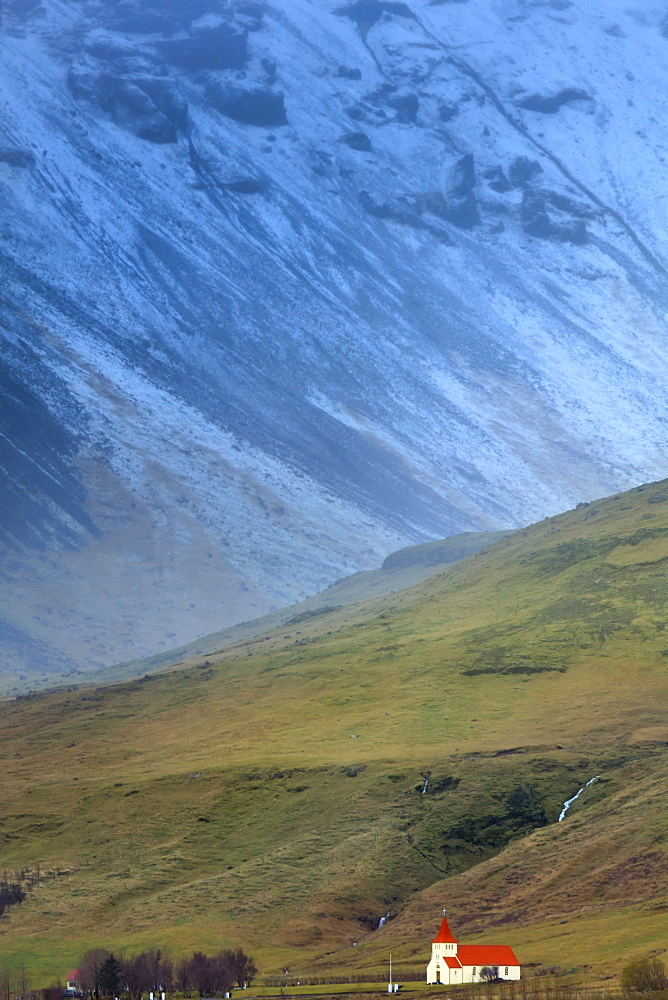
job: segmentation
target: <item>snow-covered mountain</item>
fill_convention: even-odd
[[[464,530],[514,526],[666,472],[667,167],[668,11],[664,2],[541,0],[267,0],[6,0],[2,6],[0,160],[3,347],[2,490],[3,669],[61,671],[148,654],[305,596],[349,572],[376,565],[392,548]]]

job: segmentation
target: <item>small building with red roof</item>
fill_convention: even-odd
[[[81,972],[77,969],[71,970],[66,978],[65,992],[73,995],[79,993],[81,989]]]
[[[427,967],[427,983],[450,985],[479,982],[490,977],[506,980],[519,980],[521,972],[519,963],[512,949],[506,945],[461,945],[454,937],[444,914],[438,933],[432,942],[432,952],[431,959]]]

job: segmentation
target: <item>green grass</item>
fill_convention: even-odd
[[[645,949],[663,947],[665,916],[657,899],[666,862],[666,705],[668,661],[666,635],[668,502],[665,482],[598,502],[507,536],[416,586],[353,606],[326,599],[332,610],[316,615],[293,609],[292,622],[171,670],[107,687],[66,690],[10,701],[0,708],[1,868],[42,867],[42,883],[0,923],[0,956],[28,967],[41,985],[64,974],[86,948],[99,943],[129,951],[160,943],[177,953],[240,944],[256,956],[263,974],[282,969],[383,972],[389,949],[411,969],[424,966],[442,905],[448,905],[464,940],[510,943],[525,961],[603,969]],[[567,822],[555,826],[560,804],[597,772],[604,776],[574,806]],[[372,930],[388,909],[393,917],[381,931]]]

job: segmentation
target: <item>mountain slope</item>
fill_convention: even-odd
[[[189,658],[205,656],[248,639],[266,635],[281,626],[297,626],[310,619],[374,597],[399,591],[441,572],[446,565],[464,558],[504,536],[507,532],[468,532],[430,543],[407,547],[390,554],[379,569],[365,571],[343,578],[321,592],[298,603],[200,638],[193,642],[154,656],[117,665],[105,670],[105,681],[121,680],[176,665]],[[27,686],[17,687],[16,683],[6,684],[5,693],[15,694],[22,690],[37,690],[60,683],[60,676],[47,674]],[[96,672],[75,671],[77,683],[98,680]]]
[[[168,648],[315,593],[342,576],[377,565],[389,550],[461,531],[511,527],[665,472],[665,208],[661,193],[666,61],[665,11],[661,4],[611,12],[608,4],[490,0],[473,3],[225,3],[207,0],[49,2],[6,1],[1,32],[2,82],[11,98],[0,129],[0,185],[5,206],[0,256],[3,271],[2,620],[3,660],[14,672],[99,667]]]
[[[515,911],[508,916],[513,945],[536,961],[576,964],[603,960],[577,928],[606,928],[605,956],[619,963],[628,952],[627,917],[638,918],[643,946],[659,947],[663,931],[655,881],[665,865],[666,674],[665,637],[668,480],[581,507],[512,534],[409,590],[315,616],[173,670],[127,683],[19,698],[1,707],[3,858],[10,869],[41,865],[42,882],[0,927],[3,951],[45,976],[54,975],[53,954],[75,961],[83,948],[103,941],[125,949],[163,941],[175,950],[239,941],[258,954],[261,968],[374,965],[390,939],[411,963],[435,901],[451,893],[460,914],[468,891],[480,894],[480,907],[466,911],[470,934],[495,931],[506,894]],[[602,776],[573,806],[567,822],[555,826],[563,803],[596,774]],[[402,919],[373,931],[388,910]],[[541,893],[528,898],[542,865]],[[641,808],[645,822],[629,823]],[[555,928],[556,916],[573,926]]]

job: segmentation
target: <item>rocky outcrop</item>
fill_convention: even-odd
[[[444,122],[448,122],[455,118],[459,112],[458,104],[448,103],[441,103],[439,107],[438,113],[440,121]]]
[[[139,137],[157,143],[171,143],[176,141],[179,129],[185,127],[187,120],[187,105],[171,81],[150,78],[124,79],[107,70],[96,74],[87,68],[71,67],[68,73],[67,82],[75,98],[88,100],[110,114],[117,124],[131,131]]]
[[[238,122],[259,127],[275,127],[286,125],[288,121],[282,93],[260,88],[243,88],[233,85],[214,83],[207,88],[206,95],[212,106],[222,114]]]
[[[361,80],[362,76],[360,68],[351,68],[340,64],[334,76],[342,79],[355,80]]]
[[[78,99],[88,100],[111,114],[115,122],[145,139],[159,143],[175,142],[179,131],[187,129],[188,105],[179,85],[170,75],[169,66],[199,74],[243,69],[248,59],[248,32],[260,26],[261,12],[258,5],[248,4],[236,12],[210,1],[175,3],[168,0],[158,6],[132,0],[99,6],[100,24],[80,37],[77,47],[77,33],[54,38],[53,44],[65,54],[74,53],[77,57],[68,70],[67,81],[72,94]],[[228,113],[239,120],[272,124],[285,123],[279,109],[281,96],[241,95],[229,87],[229,95],[217,94],[220,105],[229,105]],[[264,59],[265,78],[275,80],[276,65],[272,60]]]
[[[121,72],[122,64],[147,65],[157,66],[160,58],[153,45],[144,42],[126,38],[120,35],[101,30],[93,30],[86,35],[83,44],[84,52],[95,59],[108,64],[115,64],[115,72]]]
[[[380,201],[372,197],[368,191],[360,191],[359,200],[362,207],[372,217],[430,233],[441,244],[454,245],[448,233],[447,228],[443,223],[445,219],[445,212],[442,196],[437,192],[427,195],[404,195],[391,201]]]
[[[525,156],[519,156],[513,160],[508,169],[508,176],[510,183],[513,187],[517,187],[524,188],[535,180],[543,171],[540,163]]]
[[[462,229],[470,229],[480,223],[480,217],[474,191],[476,182],[474,158],[472,153],[467,153],[456,161],[446,172],[443,188],[443,204],[439,214],[447,221]]]
[[[132,82],[124,81],[114,82],[110,90],[111,109],[115,122],[128,128],[141,138],[157,143],[171,143],[177,140],[177,127],[158,108],[146,92]]]
[[[581,245],[587,243],[588,235],[585,223],[582,218],[573,217],[573,212],[565,210],[565,206],[559,209],[560,199],[549,192],[533,190],[525,190],[520,210],[520,219],[523,230],[529,235],[542,239]]]
[[[419,101],[417,96],[414,92],[398,91],[387,94],[387,106],[395,112],[394,120],[399,123],[412,124],[416,123],[419,107]]]
[[[506,193],[511,190],[513,186],[508,179],[501,166],[495,166],[484,171],[482,176],[486,180],[489,187],[498,193]]]
[[[573,102],[592,101],[592,96],[580,89],[574,88],[565,88],[552,95],[532,94],[516,102],[516,106],[523,109],[538,112],[542,114],[555,114],[565,105]]]
[[[243,69],[248,57],[247,32],[237,32],[226,25],[222,25],[191,37],[161,41],[157,43],[158,50],[168,63],[191,70]]]
[[[263,10],[261,4],[249,2],[241,4],[234,10],[221,4],[218,0],[162,0],[158,3],[151,3],[141,0],[97,0],[97,19],[111,29],[123,34],[177,36],[182,33],[201,34],[224,25],[235,24],[251,31],[260,29]]]
[[[360,202],[365,211],[379,219],[389,219],[404,225],[426,229],[441,239],[448,241],[446,228],[441,223],[447,223],[461,229],[471,229],[481,222],[475,193],[476,175],[473,154],[466,154],[449,165],[443,176],[441,190],[404,193],[389,199],[381,199],[366,190],[360,192]],[[362,133],[352,133],[353,136],[366,136]],[[360,139],[360,148],[366,148]]]
[[[371,142],[368,136],[362,132],[347,132],[340,137],[340,141],[352,149],[362,152],[371,152],[372,148]]]
[[[402,2],[389,2],[389,0],[360,0],[358,2],[339,8],[336,13],[347,16],[354,21],[363,32],[367,31],[385,15],[398,16],[411,19],[415,17],[408,5]]]
[[[365,95],[363,99],[346,109],[348,115],[354,120],[368,122],[375,125],[384,124],[391,122],[405,124],[416,124],[419,107],[419,100],[417,94],[410,90],[397,87],[390,84],[384,84],[376,90]]]
[[[133,83],[147,94],[161,113],[179,130],[186,130],[188,123],[188,104],[178,85],[166,77],[139,77],[134,79]]]

